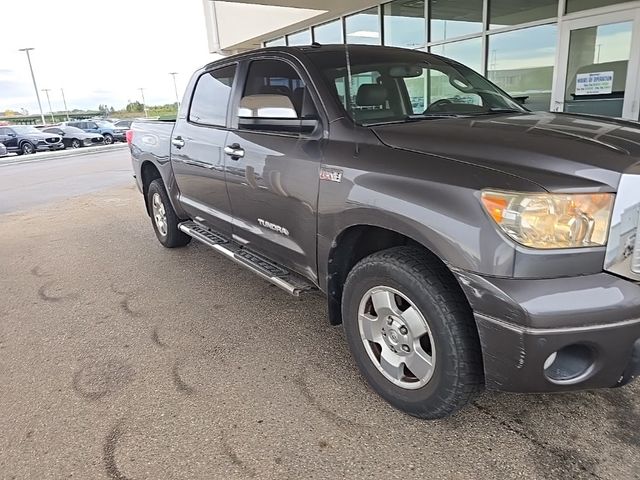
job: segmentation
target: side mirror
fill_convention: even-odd
[[[65,136],[67,134],[63,131],[62,131],[58,134],[61,136]]]
[[[271,94],[257,94],[245,96],[241,99],[238,111],[239,123],[239,127],[250,130],[279,132],[288,133],[310,133],[314,131],[319,124],[318,119],[310,118],[299,118],[291,100],[287,95]]]

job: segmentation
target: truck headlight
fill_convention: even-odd
[[[507,235],[518,243],[532,248],[545,249],[574,248],[606,245],[612,208],[615,195],[607,193],[579,194],[522,193],[486,190],[481,193],[482,204],[490,216]]]

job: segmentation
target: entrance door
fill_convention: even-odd
[[[590,114],[638,120],[640,93],[639,77],[640,61],[640,15],[634,10],[562,21],[560,35],[559,63],[554,95],[555,111]]]

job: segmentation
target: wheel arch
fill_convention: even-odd
[[[148,203],[146,200],[149,186],[153,180],[160,179],[162,180],[162,177],[158,168],[153,162],[147,160],[142,163],[141,168],[141,179],[143,190],[143,196],[145,200],[145,207],[149,217],[151,214]]]
[[[450,269],[448,263],[435,250],[433,244],[420,237],[414,232],[408,229],[389,228],[383,225],[359,223],[349,225],[340,231],[333,240],[327,256],[326,287],[328,302],[329,321],[333,325],[342,324],[342,313],[341,309],[343,288],[347,277],[352,268],[362,259],[376,252],[399,246],[412,246],[425,252],[431,261],[443,265],[449,273],[457,286],[461,295],[468,301],[466,296],[457,279]]]

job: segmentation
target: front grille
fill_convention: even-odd
[[[59,143],[60,139],[59,137],[50,137],[45,139],[46,143],[50,144],[54,144]]]
[[[612,215],[604,267],[608,271],[633,280],[640,281],[640,175],[623,174],[621,178]]]

